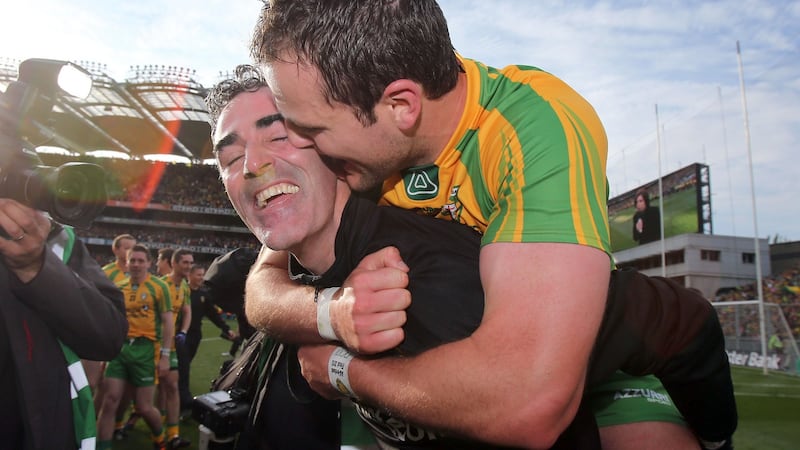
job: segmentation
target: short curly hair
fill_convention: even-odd
[[[253,92],[263,87],[269,87],[262,72],[255,66],[247,64],[237,65],[234,71],[233,77],[219,82],[210,89],[205,99],[209,114],[209,123],[211,126],[211,133],[214,134],[218,119],[222,111],[230,102],[234,98],[239,94],[243,92]]]

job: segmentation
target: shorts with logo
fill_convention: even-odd
[[[136,387],[144,387],[156,385],[156,380],[157,368],[156,364],[157,344],[146,338],[140,337],[138,338],[130,339],[124,343],[119,355],[108,363],[105,372],[105,377],[122,379],[127,381]]]
[[[655,376],[633,377],[617,371],[609,380],[595,387],[590,391],[585,393],[586,400],[594,413],[598,426],[601,427],[639,422],[654,421],[669,422],[686,425],[660,381]]]

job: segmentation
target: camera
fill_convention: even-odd
[[[13,199],[30,207],[47,212],[57,222],[79,228],[88,228],[106,205],[105,172],[99,165],[85,163],[69,163],[56,167],[43,165],[28,137],[40,135],[47,128],[40,122],[45,122],[59,96],[70,95],[88,95],[91,85],[91,76],[78,66],[66,62],[43,59],[27,59],[20,64],[18,80],[10,84],[0,98],[0,197]]]
[[[218,437],[227,437],[232,436],[244,430],[250,408],[250,403],[246,398],[246,392],[239,389],[233,389],[229,391],[216,391],[197,396],[193,400],[192,414],[194,419],[212,431]]]

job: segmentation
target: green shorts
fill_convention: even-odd
[[[127,381],[136,387],[141,387],[152,386],[156,384],[156,376],[157,372],[156,361],[156,343],[148,339],[140,337],[126,341],[117,357],[108,362],[105,373],[105,377],[122,379]]]
[[[169,362],[170,360],[170,370],[178,370],[178,358],[176,349],[172,349],[170,355]]]
[[[609,380],[586,393],[586,399],[594,412],[598,426],[601,427],[639,422],[656,421],[686,424],[658,379],[653,376],[639,377],[633,377],[617,371]]]

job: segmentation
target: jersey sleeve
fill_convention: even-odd
[[[588,245],[610,252],[606,201],[607,197],[606,166],[607,141],[604,129],[591,105],[561,80],[545,72],[524,68],[505,68],[507,89],[519,91],[516,95],[498,96],[498,102],[486,105],[493,118],[484,123],[478,131],[485,184],[494,200],[483,242],[561,242]]]
[[[159,279],[154,279],[154,283],[156,287],[157,294],[155,300],[156,304],[156,308],[159,313],[167,312],[172,310],[172,299],[170,293],[169,287],[166,283]]]

